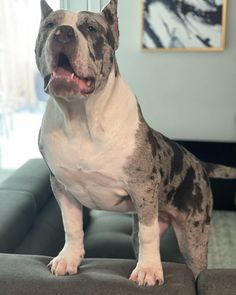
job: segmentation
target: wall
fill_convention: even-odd
[[[236,10],[236,0],[228,0],[227,35],[227,47],[224,52],[214,53],[198,53],[142,52],[140,48],[141,14],[141,0],[119,0],[120,40],[120,47],[117,55],[121,73],[136,94],[142,107],[145,118],[152,127],[172,138],[177,139],[219,141],[236,142],[236,36],[235,32],[236,24],[235,14]],[[70,0],[71,9],[78,9],[82,2],[77,0]],[[103,5],[109,1],[101,0]]]

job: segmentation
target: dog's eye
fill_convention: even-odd
[[[96,32],[97,32],[97,30],[94,26],[90,25],[87,27],[87,29],[88,31],[93,33]]]
[[[53,28],[55,24],[53,22],[49,22],[45,24],[45,27],[48,29],[52,29]]]

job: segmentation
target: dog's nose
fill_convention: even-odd
[[[75,34],[74,29],[70,26],[66,25],[62,25],[57,28],[54,34],[54,36],[55,40],[61,43],[67,43],[72,41],[75,40]]]

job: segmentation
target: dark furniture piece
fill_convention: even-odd
[[[48,169],[42,159],[34,159],[29,161],[15,172],[0,185],[0,295],[36,295],[41,294],[45,295],[104,294],[123,294],[192,295],[196,294],[205,295],[231,295],[236,294],[236,270],[207,270],[200,274],[196,283],[191,272],[187,267],[179,251],[175,236],[172,229],[168,230],[161,242],[161,254],[165,276],[165,282],[164,286],[146,287],[140,287],[127,279],[135,264],[135,258],[132,245],[132,215],[90,210],[84,208],[84,223],[86,256],[77,275],[72,276],[58,277],[53,276],[48,269],[47,265],[53,255],[54,257],[62,247],[64,242],[64,235],[60,211],[50,188]]]

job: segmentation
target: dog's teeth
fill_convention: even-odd
[[[75,75],[74,74],[73,72],[71,75],[71,79],[73,79]]]
[[[51,83],[53,74],[52,74],[45,88],[44,89],[45,92],[47,92]]]
[[[46,87],[45,86],[44,90],[46,93],[49,87],[49,82]]]

